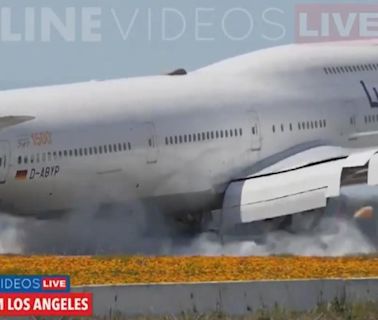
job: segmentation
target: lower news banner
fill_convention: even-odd
[[[0,275],[0,317],[9,316],[64,316],[83,317],[92,316],[93,312],[93,298],[92,293],[74,293],[70,292],[70,279],[66,276],[8,276]]]

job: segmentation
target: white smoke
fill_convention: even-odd
[[[378,245],[378,217],[373,221],[347,221],[339,217],[339,213],[345,211],[345,215],[353,216],[355,210],[367,205],[372,205],[377,209],[378,203],[373,204],[378,190],[372,189],[367,197],[367,188],[360,189],[350,189],[348,198],[344,196],[329,205],[327,215],[322,220],[316,229],[310,232],[292,233],[285,231],[277,231],[269,232],[261,241],[229,238],[221,239],[215,234],[204,234],[197,236],[184,236],[172,231],[165,223],[162,215],[150,209],[146,210],[140,203],[133,204],[128,208],[103,208],[99,211],[96,206],[81,208],[60,219],[43,221],[29,218],[14,218],[0,213],[0,254],[10,253],[15,254],[48,254],[71,255],[134,254],[157,255],[227,255],[240,256],[289,254],[304,256],[339,256],[376,253]],[[361,200],[351,199],[351,195]]]
[[[376,253],[375,247],[362,232],[355,223],[332,217],[325,218],[315,230],[309,233],[294,234],[283,231],[277,231],[268,233],[262,242],[233,239],[226,239],[224,243],[214,234],[204,234],[194,238],[169,234],[170,230],[161,222],[161,216],[146,216],[143,208],[137,207],[131,212],[118,209],[110,209],[103,215],[99,216],[89,209],[76,212],[60,220],[42,221],[31,219],[17,219],[4,216],[0,217],[0,253],[47,254],[71,255],[132,254],[159,255],[207,255],[211,256],[224,255],[240,256],[289,254],[304,256],[340,256]]]
[[[244,256],[286,255],[286,254],[302,256],[341,256],[350,255],[371,254],[376,252],[375,247],[353,223],[344,220],[333,218],[327,218],[322,220],[316,231],[309,234],[295,234],[284,231],[277,231],[268,233],[262,244],[254,241],[238,241],[234,239],[221,244],[209,239],[209,236],[202,236],[195,240],[189,249],[184,249],[179,253],[186,254],[217,255]],[[332,227],[332,232],[328,232],[331,225]]]

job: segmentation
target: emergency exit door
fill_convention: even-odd
[[[6,181],[8,175],[10,163],[10,146],[9,142],[5,141],[0,141],[0,184],[4,184]]]
[[[262,141],[261,133],[261,129],[258,114],[254,111],[250,111],[248,117],[250,134],[251,138],[251,150],[253,151],[257,151],[261,150],[261,139]]]
[[[158,147],[156,129],[154,124],[152,123],[146,123],[143,125],[146,136],[146,140],[147,156],[146,154],[148,164],[153,164],[157,163],[158,159]]]

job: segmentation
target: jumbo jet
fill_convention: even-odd
[[[52,217],[58,213],[65,213],[88,203],[125,206],[132,201],[138,201],[147,207],[159,209],[164,215],[182,223],[203,222],[209,213],[220,216],[221,228],[263,221],[280,221],[289,219],[299,213],[321,213],[329,200],[339,196],[342,188],[353,184],[373,186],[378,185],[378,50],[377,42],[298,44],[262,50],[230,59],[190,72],[181,69],[165,75],[12,90],[0,92],[0,210],[16,216]]]

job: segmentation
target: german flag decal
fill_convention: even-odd
[[[29,170],[18,170],[16,173],[15,179],[18,180],[25,180],[27,179],[28,171]]]

